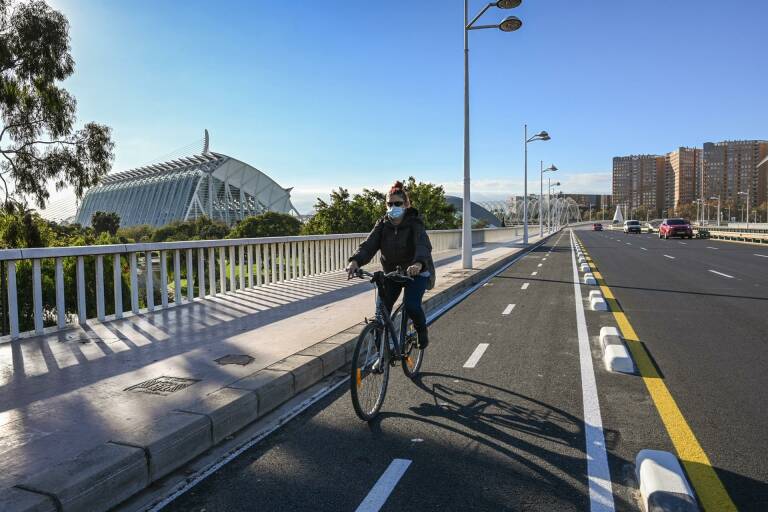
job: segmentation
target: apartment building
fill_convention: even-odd
[[[628,211],[643,206],[653,211],[659,211],[664,208],[665,177],[664,173],[665,167],[665,157],[657,155],[631,155],[620,157],[613,157],[613,164],[612,202],[617,205],[621,205]]]
[[[758,169],[758,164],[768,156],[768,141],[762,140],[739,140],[735,141],[709,142],[703,144],[703,164],[705,193],[706,197],[719,196],[724,200],[742,201],[745,199],[739,196],[739,192],[749,192],[754,204],[762,204],[766,199],[766,180]]]
[[[681,205],[691,203],[701,195],[701,187],[699,182],[701,177],[701,170],[702,150],[697,148],[680,147],[676,150],[667,154],[665,159],[664,182],[664,203],[663,208],[676,208]]]

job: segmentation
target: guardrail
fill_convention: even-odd
[[[348,257],[366,237],[367,233],[126,244],[0,250],[0,263],[6,276],[0,282],[6,288],[7,306],[2,308],[4,329],[7,322],[10,339],[64,329],[73,324],[86,324],[89,319],[101,321],[167,308],[238,290],[341,270],[346,266]],[[509,241],[522,234],[522,228],[473,229],[473,244]],[[435,252],[461,248],[461,229],[428,231]],[[130,304],[130,309],[123,308],[125,303]]]

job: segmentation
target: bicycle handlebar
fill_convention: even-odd
[[[381,276],[388,279],[403,279],[413,281],[413,277],[409,276],[405,273],[398,269],[394,271],[387,273],[380,272]],[[361,278],[368,277],[374,279],[377,273],[371,273],[359,268],[354,273],[355,276]]]

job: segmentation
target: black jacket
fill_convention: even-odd
[[[435,270],[431,255],[432,247],[422,218],[416,208],[407,208],[402,221],[396,227],[386,215],[378,220],[368,237],[359,247],[355,254],[350,257],[349,261],[355,260],[359,266],[363,266],[372,260],[378,250],[382,253],[380,258],[383,269],[387,272],[393,271],[399,266],[404,271],[409,266],[417,262],[422,263],[422,269],[431,273],[429,289],[434,286],[435,276]]]

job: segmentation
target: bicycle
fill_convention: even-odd
[[[350,386],[353,406],[358,417],[364,421],[370,421],[377,415],[383,404],[387,389],[390,367],[396,366],[397,362],[401,360],[404,374],[412,380],[416,377],[422,364],[424,351],[418,348],[418,335],[406,313],[402,304],[390,315],[381,298],[385,280],[404,282],[414,280],[398,269],[388,273],[380,271],[372,273],[359,269],[354,274],[360,278],[369,278],[376,288],[376,311],[375,318],[367,324],[359,336],[353,353]]]

